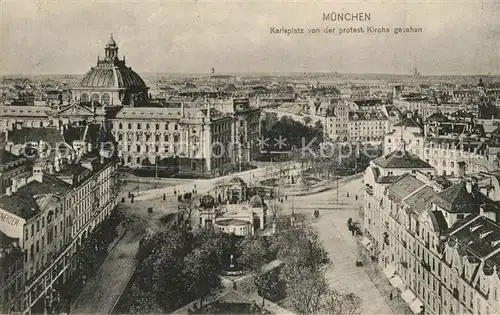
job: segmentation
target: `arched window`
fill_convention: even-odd
[[[110,95],[108,93],[104,93],[102,96],[102,104],[105,105],[110,105]]]
[[[86,93],[82,93],[81,96],[81,102],[89,102],[89,95]]]
[[[92,102],[99,103],[99,94],[96,93],[92,95]]]
[[[123,127],[122,123],[119,123],[119,129],[122,129]]]
[[[176,123],[174,126],[174,130],[178,130],[178,126]]]
[[[130,123],[128,123],[128,129],[132,129],[132,124]]]
[[[137,129],[141,129],[141,125],[139,122],[137,125]]]

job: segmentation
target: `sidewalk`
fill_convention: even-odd
[[[413,314],[410,308],[400,296],[398,290],[391,285],[384,274],[379,267],[378,263],[373,263],[366,255],[362,255],[364,268],[367,274],[372,282],[382,295],[394,314]],[[358,245],[361,251],[363,251],[362,245],[358,241]],[[393,300],[390,299],[390,292],[394,293],[393,294]]]

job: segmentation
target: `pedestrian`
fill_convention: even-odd
[[[177,193],[175,189],[174,190],[174,196],[178,194]]]
[[[358,195],[355,195],[355,199],[357,202],[358,198]]]
[[[163,196],[163,200],[166,200],[166,194],[164,192]]]
[[[285,194],[285,200],[287,200],[287,196]]]
[[[349,197],[349,192],[347,192],[347,197]]]
[[[389,296],[391,301],[393,298],[393,292],[391,291]]]

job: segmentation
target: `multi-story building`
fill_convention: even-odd
[[[117,203],[116,178],[116,163],[98,156],[94,157],[83,157],[79,164],[67,163],[50,167],[50,163],[45,164],[37,163],[33,168],[33,175],[28,178],[18,178],[14,180],[12,186],[7,188],[6,194],[0,197],[0,212],[4,218],[0,225],[0,230],[9,237],[18,239],[24,253],[24,298],[22,309],[24,313],[41,312],[51,308],[57,293],[63,293],[63,287],[80,272],[87,259],[82,258],[86,253],[84,248],[94,250],[94,243],[89,247],[88,243],[96,240],[88,239],[103,220],[109,216]]]
[[[24,284],[23,271],[24,254],[18,239],[11,238],[0,231],[0,312],[3,314],[7,314],[22,311],[23,293]],[[7,220],[8,218],[2,215],[0,218],[1,221]]]
[[[397,123],[392,126],[392,131],[388,133],[384,136],[383,147],[383,153],[388,154],[392,152],[403,145],[403,141],[406,148],[406,150],[413,154],[420,156],[423,150],[424,144],[424,136],[421,129],[421,125],[419,122],[412,118],[409,113],[406,118]]]
[[[373,249],[372,256],[377,257],[380,250],[383,231],[381,228],[383,216],[380,206],[383,199],[386,187],[397,181],[400,177],[408,172],[415,174],[418,172],[432,176],[436,175],[433,167],[415,155],[404,150],[394,151],[371,161],[364,175],[365,192],[364,215],[365,233],[368,241],[374,245]]]
[[[220,112],[225,113],[231,116],[231,135],[230,142],[237,145],[232,146],[233,151],[231,154],[233,166],[240,163],[247,163],[259,157],[261,153],[261,149],[258,144],[261,136],[260,123],[261,109],[251,106],[249,98],[230,98],[232,99],[220,100],[210,100],[207,106],[211,106]]]
[[[328,98],[326,99],[316,100],[310,105],[311,116],[319,117],[319,119],[322,123],[324,130],[324,139],[334,140],[347,141],[349,137],[349,107],[346,101],[336,99]]]
[[[384,139],[384,135],[389,132],[389,121],[387,116],[381,111],[351,111],[349,114],[349,137],[350,141],[359,142],[374,142],[381,143]]]
[[[32,106],[0,106],[0,131],[10,131],[15,129],[28,128],[58,127],[64,124],[75,123],[79,124],[88,123],[100,123],[104,122],[106,115],[106,111],[101,108],[82,106],[75,104],[71,104],[61,108],[56,108]]]
[[[216,175],[231,163],[231,157],[232,122],[231,116],[214,109],[187,108],[182,105],[181,108],[124,108],[119,111],[109,120],[113,127],[113,134],[118,143],[119,154],[124,165],[134,167],[151,164],[155,165],[162,160],[168,160],[178,167],[178,172],[182,174],[203,175]]]
[[[500,228],[497,215],[498,209],[497,203],[481,192],[493,189],[492,181],[485,178],[477,182],[475,177],[452,182],[422,171],[408,172],[385,185],[379,180],[374,188],[367,186],[365,213],[365,223],[367,239],[363,241],[372,257],[378,252],[378,261],[391,284],[396,288],[415,314],[495,314],[499,312],[498,290],[500,289],[497,271],[500,248]],[[368,168],[365,174],[365,182],[374,176],[373,166]],[[380,235],[380,243],[373,238],[374,233]],[[379,220],[374,214],[378,212]]]
[[[26,164],[26,158],[21,156],[17,156],[9,152],[2,148],[0,148],[0,194],[4,194],[7,187],[10,187],[12,183],[12,179],[21,176],[28,171],[28,167]]]
[[[34,165],[16,166],[20,174],[10,174],[15,168],[6,172],[7,177],[5,191],[0,197],[0,231],[10,238],[18,239],[23,252],[23,302],[20,308],[24,313],[40,313],[52,308],[58,293],[64,292],[65,286],[72,283],[90,259],[82,257],[97,248],[96,239],[87,237],[103,226],[98,225],[107,218],[117,203],[116,178],[117,164],[113,158],[113,148],[99,146],[98,143],[109,141],[108,133],[103,125],[89,125],[81,126],[63,125],[59,128],[22,128],[9,131],[6,150],[15,155],[19,155],[18,161],[27,161],[22,155],[28,146],[37,150],[29,159]]]

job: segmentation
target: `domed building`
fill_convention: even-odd
[[[89,104],[107,106],[119,106],[134,107],[134,104],[144,104],[148,103],[148,88],[142,78],[135,72],[131,68],[126,66],[125,59],[120,60],[118,56],[118,47],[112,35],[111,36],[105,47],[105,56],[103,60],[98,57],[96,66],[91,68],[84,76],[77,86],[72,89],[73,97],[81,104]]]

